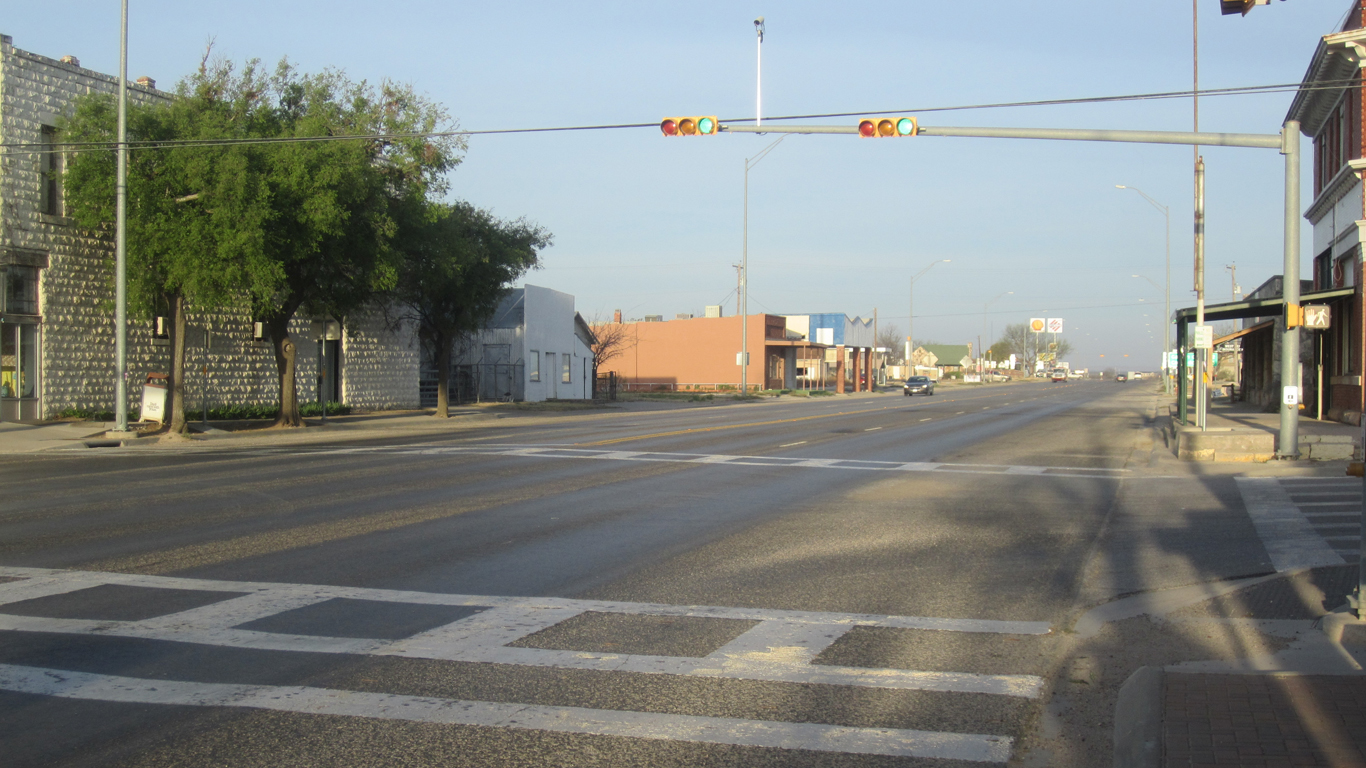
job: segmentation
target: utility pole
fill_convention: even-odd
[[[1205,323],[1205,307],[1204,214],[1204,180],[1205,172],[1203,158],[1197,157],[1195,173],[1195,250],[1194,285],[1197,296],[1197,327],[1203,327]],[[1208,350],[1200,346],[1196,351],[1196,408],[1197,424],[1203,432],[1206,428],[1207,390],[1205,378],[1208,367]]]
[[[1237,301],[1240,290],[1236,278],[1236,262],[1225,266],[1225,269],[1231,273],[1231,298],[1233,301]]]
[[[126,220],[128,151],[127,140],[127,57],[128,1],[122,0],[121,11],[119,94],[117,109],[116,207],[115,360],[115,432],[126,433],[128,429],[127,313],[126,267],[127,263],[127,231]]]

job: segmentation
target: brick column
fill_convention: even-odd
[[[873,348],[865,348],[864,355],[864,368],[865,390],[869,392],[873,392],[873,369],[872,365],[873,353]]]
[[[845,390],[845,348],[842,344],[836,346],[836,393],[843,394]]]

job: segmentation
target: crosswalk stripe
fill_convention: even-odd
[[[815,654],[755,654],[756,639],[776,635],[805,637],[812,648],[818,636],[828,637],[827,646],[856,626],[1011,634],[1046,634],[1051,630],[1046,622],[1032,622],[887,616],[692,606],[676,606],[567,599],[455,595],[307,585],[209,580],[127,574],[0,567],[0,576],[31,577],[23,581],[0,584],[0,630],[160,640],[259,650],[392,656],[451,661],[890,689],[981,693],[1036,699],[1042,692],[1043,680],[1036,676],[833,666],[812,664]],[[587,612],[750,620],[759,624],[704,658],[548,650],[508,644]],[[301,635],[241,628],[244,624],[283,612],[337,598],[481,607],[481,612],[399,640]],[[249,593],[199,607],[139,621],[122,621],[32,616],[3,612],[6,604],[66,593],[104,584]]]
[[[1299,510],[1277,478],[1256,478],[1236,477],[1235,481],[1247,511],[1275,569],[1279,572],[1329,565],[1342,565],[1345,561],[1315,529],[1311,521]]]
[[[300,713],[456,725],[841,753],[930,758],[1004,764],[1009,759],[1013,741],[1011,737],[880,728],[861,728],[808,723],[794,723],[525,704],[460,700],[296,686],[277,686],[187,682],[137,678],[0,664],[0,690],[83,700],[161,705],[246,708]]]
[[[985,464],[960,464],[937,462],[904,462],[875,460],[715,454],[692,454],[677,452],[632,451],[593,449],[554,445],[527,446],[515,445],[482,445],[414,448],[402,447],[370,447],[363,449],[319,449],[314,453],[378,453],[436,455],[446,454],[459,455],[510,456],[514,457],[655,462],[669,462],[739,466],[786,467],[809,467],[867,471],[934,472],[973,474],[1045,475],[1049,477],[1081,477],[1107,479],[1135,479],[1132,470],[1115,468],[993,465]]]

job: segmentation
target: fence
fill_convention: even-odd
[[[480,402],[508,402],[522,397],[521,386],[524,365],[519,363],[452,364],[448,386],[449,402],[453,404]],[[420,392],[420,403],[422,407],[435,407],[437,402],[438,382],[436,370],[424,368],[419,382]]]

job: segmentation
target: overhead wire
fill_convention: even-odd
[[[129,141],[124,144],[130,149],[160,149],[180,147],[202,147],[318,143],[342,141],[388,141],[482,136],[656,128],[657,122],[590,125],[368,134],[347,134],[294,137],[260,137],[221,139],[145,140]],[[918,114],[957,111],[1107,103],[1188,98],[1196,96],[1197,91],[1186,90],[1123,95],[974,104],[966,105],[771,116],[765,119],[776,122],[804,119],[825,119],[879,114],[912,113]],[[1339,89],[1356,85],[1356,78],[1198,90],[1198,96],[1229,96]],[[64,151],[114,151],[118,142],[101,141],[97,142],[64,142],[50,143],[8,142],[0,143],[0,154]],[[722,124],[753,121],[752,117],[721,120]]]

